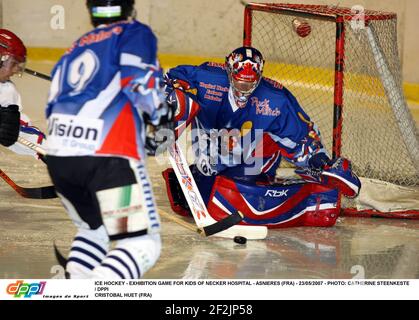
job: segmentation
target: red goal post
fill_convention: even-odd
[[[245,8],[244,19],[244,45],[251,45],[259,49],[266,59],[265,75],[282,83],[293,93],[321,131],[326,148],[333,157],[342,156],[351,159],[355,171],[362,179],[363,186],[360,196],[352,202],[342,198],[345,213],[394,217],[419,218],[419,142],[417,128],[403,96],[401,70],[397,42],[397,14],[365,9],[359,6],[352,8],[322,5],[248,3]],[[308,23],[311,29],[308,35],[296,32],[293,23],[295,19]]]

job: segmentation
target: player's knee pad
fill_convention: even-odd
[[[142,277],[150,268],[154,266],[160,256],[161,248],[161,240],[159,234],[151,234],[132,238],[128,238],[118,241],[116,246],[107,255],[100,265],[95,268],[92,273],[92,278],[111,278],[134,279]]]
[[[337,204],[338,196],[337,190],[313,183],[306,183],[300,180],[294,181],[289,181],[285,180],[283,183],[267,184],[262,185],[257,183],[237,181],[222,176],[218,176],[214,185],[208,205],[208,210],[215,220],[219,221],[236,212],[239,211],[245,216],[240,224],[257,225],[264,225],[270,228],[278,228],[302,226],[316,226],[323,227],[332,226],[336,221],[338,214]]]
[[[102,219],[111,240],[118,240],[126,238],[131,238],[147,234],[152,234],[160,232],[160,220],[156,208],[152,191],[151,185],[145,174],[145,171],[139,170],[137,179],[138,183],[102,190],[96,193],[100,208]]]
[[[109,238],[103,225],[101,227],[95,230],[80,228],[73,241],[66,267],[66,271],[70,274],[70,278],[77,279],[90,278],[90,275],[93,269],[99,265],[105,257],[109,248]]]

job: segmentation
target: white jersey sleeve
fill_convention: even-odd
[[[18,105],[20,113],[22,110],[22,100],[20,95],[16,87],[13,82],[9,81],[0,84],[0,107],[7,107],[11,105]],[[32,127],[30,119],[25,113],[21,113],[20,122],[21,127],[19,135],[28,140],[34,143],[42,144],[43,140],[43,134],[40,130],[35,127]],[[16,143],[11,146],[7,148],[17,154],[24,155],[29,155],[37,157],[36,152],[18,143]]]
[[[9,81],[2,83],[0,83],[0,106],[3,107],[7,107],[10,105],[18,105],[19,107],[19,111],[23,110],[22,109],[22,104],[21,97],[15,86],[13,82]]]

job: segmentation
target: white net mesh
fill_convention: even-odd
[[[419,154],[417,129],[404,100],[402,92],[400,68],[397,46],[397,22],[394,16],[387,15],[385,20],[372,20],[366,29],[354,30],[349,19],[345,23],[345,62],[343,108],[342,155],[352,160],[355,172],[360,176],[406,186],[419,187],[418,158]],[[314,16],[301,18],[291,12],[272,12],[252,11],[252,45],[262,52],[267,62],[264,75],[283,83],[296,97],[300,103],[320,129],[324,143],[330,154],[332,153],[336,41],[336,21],[319,19]],[[295,18],[310,23],[311,33],[306,37],[299,36],[292,26]],[[318,6],[319,10],[311,6],[308,11],[321,12],[326,7]],[[347,14],[349,9],[338,9]],[[380,14],[376,12],[366,12],[370,14]]]

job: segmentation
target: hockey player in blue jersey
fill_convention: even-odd
[[[157,58],[157,39],[149,27],[135,20],[134,0],[87,0],[87,6],[95,29],[82,36],[64,55],[53,69],[53,77],[46,114],[48,119],[48,169],[57,192],[70,216],[78,228],[78,232],[74,239],[66,266],[70,278],[140,278],[156,263],[161,250],[160,223],[151,186],[145,166],[145,123],[159,127],[171,126],[173,114],[165,102],[162,73]],[[116,241],[115,246],[110,250],[110,241]]]
[[[196,158],[193,173],[200,191],[211,215],[218,221],[239,210],[244,216],[243,224],[266,225],[271,228],[294,226],[332,226],[338,217],[338,191],[349,197],[356,197],[360,188],[360,182],[357,176],[352,172],[350,162],[345,158],[330,159],[322,143],[318,129],[301,107],[294,96],[282,85],[270,79],[262,77],[264,62],[262,55],[257,49],[250,47],[240,47],[227,56],[225,64],[205,63],[199,66],[182,65],[169,70],[166,81],[169,102],[178,104],[176,121],[180,121],[179,128],[192,122],[192,136]],[[183,215],[187,214],[188,208],[171,169],[164,171],[169,197],[173,210]],[[286,181],[282,184],[273,181],[282,158],[297,166],[297,172],[307,181]],[[192,107],[185,96],[191,97],[201,108]]]

